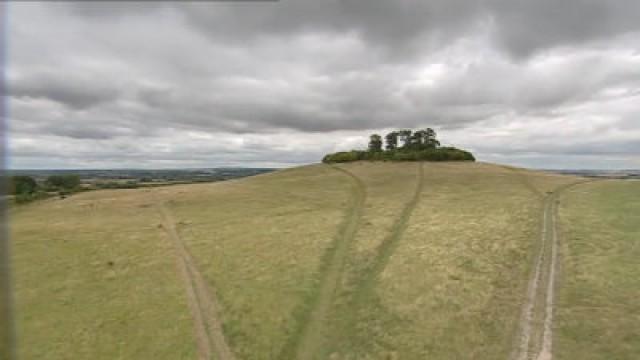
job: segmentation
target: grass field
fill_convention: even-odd
[[[539,253],[545,201],[552,190],[577,180],[571,177],[480,163],[356,163],[341,165],[311,165],[228,182],[130,190],[106,190],[79,194],[63,200],[51,199],[13,209],[11,216],[19,349],[22,359],[60,358],[125,359],[156,358],[177,359],[210,358],[227,359],[508,359],[518,340],[521,316],[534,261]],[[572,256],[583,258],[594,245],[579,246],[595,232],[583,228],[598,211],[609,211],[619,203],[594,190],[585,193],[592,185],[579,185],[560,197],[562,260],[557,331],[558,358],[567,359],[581,338],[580,308],[572,308],[576,295],[594,285],[613,286],[633,285],[634,279],[595,278],[593,285],[572,276]],[[633,235],[633,219],[624,227],[613,217],[600,228]],[[630,293],[621,293],[619,298],[598,297],[598,286],[595,298],[617,302],[631,297]],[[611,257],[619,248],[617,233],[611,233]],[[629,321],[627,334],[637,335],[637,328]],[[613,274],[629,270],[621,267],[611,270]],[[627,321],[612,316],[612,324]],[[611,266],[593,259],[589,264]]]
[[[188,359],[195,357],[195,348],[191,330],[191,323],[183,289],[178,279],[171,246],[157,226],[160,218],[145,194],[139,191],[110,190],[87,193],[62,200],[48,200],[18,208],[11,215],[13,262],[18,334],[18,353],[21,359],[103,359],[163,358]]]
[[[355,278],[337,300],[333,331],[335,347],[328,349],[338,358],[418,358],[441,359],[464,358],[506,358],[511,348],[526,284],[526,276],[539,232],[542,203],[540,193],[573,179],[537,173],[532,173],[485,164],[430,164],[423,164],[423,184],[418,188],[415,164],[406,165],[404,182],[393,172],[384,172],[385,164],[362,164],[351,169],[354,173],[365,178],[379,172],[378,180],[369,184],[370,192],[380,193],[379,203],[398,201],[399,207],[386,214],[372,217],[399,223],[400,231],[387,223],[370,224],[369,232],[387,240],[388,246],[382,245],[372,252],[356,247],[352,259],[358,259],[347,269],[345,278]],[[379,212],[378,206],[373,205],[365,209],[365,214]],[[409,207],[408,219],[402,219],[402,204]],[[414,204],[410,201],[418,190]]]
[[[640,269],[638,265],[640,257],[640,181],[603,181],[575,186],[562,197],[560,211],[563,266],[556,319],[556,358],[560,360],[579,359],[589,360],[602,359],[630,360],[640,358]]]

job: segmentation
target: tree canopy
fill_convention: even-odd
[[[47,178],[46,183],[48,186],[59,189],[70,190],[77,188],[80,184],[80,179],[78,175],[52,175]]]
[[[10,177],[9,188],[9,193],[14,195],[27,194],[31,194],[35,192],[38,186],[35,180],[29,176],[18,175]]]
[[[435,131],[431,128],[427,128],[414,131],[409,129],[396,130],[389,133],[384,136],[384,151],[382,141],[383,137],[377,134],[372,134],[369,139],[368,149],[366,151],[360,150],[354,150],[346,152],[340,152],[326,155],[323,159],[325,163],[359,161],[357,160],[416,161],[475,161],[474,156],[470,152],[452,147],[442,147]]]

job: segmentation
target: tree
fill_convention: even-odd
[[[80,185],[80,179],[78,175],[51,175],[46,179],[46,184],[52,187],[61,189],[70,190],[75,188]]]
[[[399,136],[402,143],[402,147],[404,148],[408,148],[411,143],[412,130],[405,129],[407,130],[402,130],[398,131]]]
[[[423,143],[426,148],[436,148],[440,146],[440,142],[437,140],[436,136],[437,136],[436,132],[432,129],[430,128],[426,128],[428,129],[423,130],[425,134],[424,137],[424,141]]]
[[[397,149],[398,145],[398,137],[399,135],[397,131],[392,131],[385,136],[385,143],[386,141],[385,149],[388,151]]]
[[[378,152],[382,151],[382,139],[380,135],[376,134],[372,134],[370,137],[369,145],[368,147],[370,152]]]
[[[9,193],[17,195],[24,195],[33,194],[37,189],[37,183],[32,177],[28,176],[12,176],[10,180],[10,185]]]
[[[375,161],[476,161],[472,153],[453,147],[441,147],[435,131],[431,128],[426,128],[414,131],[409,129],[392,131],[384,136],[385,146],[385,151],[382,150],[382,137],[377,134],[370,135],[370,139],[367,151],[357,150],[353,150],[349,152],[341,152],[327,155],[323,158],[323,162],[330,163],[358,161],[360,160]]]
[[[417,130],[419,131],[415,131],[411,137],[411,148],[414,149],[419,150],[425,148],[425,140],[427,136],[427,132],[424,130]]]

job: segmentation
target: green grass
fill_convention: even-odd
[[[640,269],[638,265],[640,257],[640,181],[603,181],[576,186],[562,196],[560,209],[562,253],[561,280],[557,304],[555,353],[558,360],[580,359],[587,360],[603,359],[630,360],[640,358]]]
[[[287,170],[217,186],[201,185],[197,192],[189,185],[180,194],[180,187],[167,188],[168,193],[177,190],[176,202],[169,203],[177,221],[185,220],[178,229],[204,275],[218,291],[223,308],[223,323],[228,338],[238,357],[244,359],[271,359],[294,352],[294,339],[302,329],[314,304],[322,278],[321,269],[326,269],[327,253],[334,247],[339,228],[350,204],[350,181],[346,176],[324,164]]]
[[[48,200],[15,209],[11,215],[14,284],[16,304],[18,354],[21,359],[118,359],[153,358],[192,359],[195,355],[190,315],[187,311],[183,288],[178,279],[171,245],[156,226],[159,222],[158,215],[139,192],[121,191],[101,191],[77,195],[64,200]]]
[[[341,171],[326,165],[306,166],[234,181],[131,190],[108,190],[76,194],[64,200],[51,199],[12,209],[13,263],[19,350],[22,359],[136,359],[140,358],[195,359],[194,326],[171,242],[159,224],[162,220],[154,203],[163,201],[175,220],[178,235],[185,244],[198,269],[217,295],[224,334],[237,359],[292,359],[312,351],[317,359],[507,359],[514,343],[533,260],[539,246],[544,194],[576,178],[479,163],[415,163],[360,162],[336,165]],[[560,217],[562,250],[555,337],[558,359],[632,359],[638,352],[638,248],[638,183],[606,182],[577,186],[561,197]]]
[[[538,238],[542,202],[539,194],[571,178],[532,172],[511,170],[491,165],[462,163],[424,164],[424,183],[414,208],[398,238],[392,246],[384,246],[385,240],[392,238],[404,210],[411,202],[418,178],[415,164],[400,164],[368,163],[349,165],[345,167],[364,179],[370,196],[367,201],[364,218],[369,220],[365,231],[368,236],[354,248],[345,275],[344,289],[336,301],[336,311],[332,320],[333,346],[329,351],[337,358],[392,358],[407,359],[506,358],[510,352],[524,294],[529,267]]]

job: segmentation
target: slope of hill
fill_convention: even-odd
[[[557,330],[556,355],[558,360],[582,359],[586,360],[605,359],[637,359],[640,355],[640,268],[637,263],[640,256],[640,201],[640,181],[613,181],[609,180],[589,183],[574,187],[565,193],[560,206],[562,267],[557,305],[556,326]]]
[[[338,165],[311,165],[229,182],[149,189],[102,191],[81,194],[62,200],[48,200],[16,209],[12,215],[15,281],[21,356],[26,359],[94,358],[309,359],[395,358],[402,359],[510,359],[529,359],[543,348],[546,300],[554,266],[553,216],[558,195],[551,191],[576,182],[578,178],[480,163],[384,163],[358,162]]]

